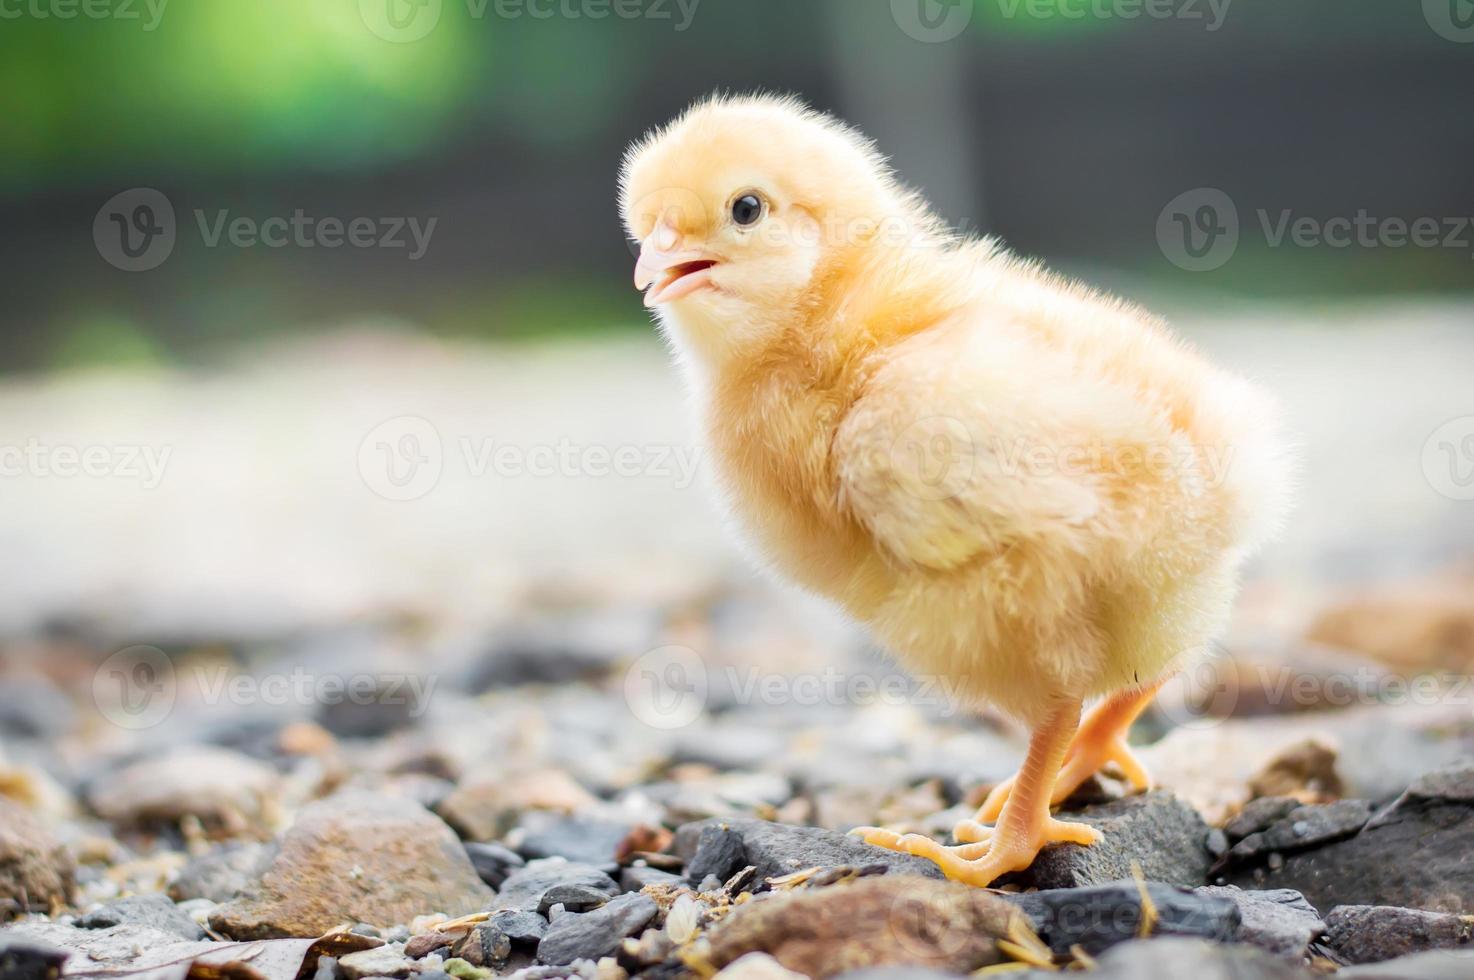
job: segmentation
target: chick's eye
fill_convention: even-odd
[[[738,226],[749,226],[756,223],[763,215],[763,202],[756,194],[745,194],[735,199],[732,205],[732,218]]]

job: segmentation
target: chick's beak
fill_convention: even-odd
[[[699,249],[677,249],[681,238],[673,229],[662,223],[644,240],[634,272],[634,288],[647,291],[644,302],[649,307],[679,299],[701,288],[713,285],[709,270],[717,264],[716,260]]]

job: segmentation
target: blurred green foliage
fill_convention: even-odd
[[[10,365],[143,364],[322,325],[384,320],[454,336],[534,337],[648,323],[629,285],[614,209],[614,173],[622,146],[645,127],[713,88],[795,90],[904,140],[907,114],[957,112],[921,150],[974,163],[984,229],[1110,287],[1270,297],[1469,288],[1469,257],[1455,250],[1264,249],[1249,235],[1230,264],[1199,279],[1166,263],[1150,231],[1162,202],[1193,185],[1228,187],[1244,204],[1336,214],[1365,203],[1385,214],[1462,213],[1450,166],[1460,146],[1427,93],[1450,93],[1451,59],[1473,53],[1436,36],[1414,5],[1311,0],[1267,10],[1227,0],[1190,0],[1219,27],[1134,16],[1080,14],[1104,3],[1129,11],[1160,0],[974,0],[968,31],[952,45],[920,48],[892,21],[890,0],[697,0],[693,19],[682,26],[676,0],[658,0],[671,19],[593,14],[614,2],[656,6],[656,0],[0,0],[0,204],[16,204],[19,233],[2,242],[16,302],[0,312]],[[369,254],[201,248],[191,212],[196,206],[259,218],[303,208],[321,214],[424,214],[442,219],[431,254],[414,266]],[[133,276],[102,263],[88,234],[94,211],[117,190],[139,185],[167,189],[179,211],[180,244],[163,269]],[[414,13],[418,2],[438,9],[433,30],[403,44],[371,27],[373,5]],[[878,67],[899,54],[916,77],[903,91]],[[867,32],[840,30],[861,11],[873,17]],[[960,100],[931,99],[934,85],[965,91]],[[1320,127],[1294,150],[1284,149],[1307,123]]]
[[[173,0],[156,19],[142,0],[136,2],[137,20],[78,18],[63,24],[50,17],[23,17],[3,23],[4,57],[0,61],[0,91],[12,93],[0,118],[0,180],[10,187],[88,176],[102,164],[119,169],[163,164],[193,174],[285,164],[341,168],[418,154],[443,131],[444,122],[468,97],[467,71],[489,51],[472,43],[463,30],[437,30],[417,44],[389,44],[367,31],[354,4],[329,0],[255,0],[216,2]]]

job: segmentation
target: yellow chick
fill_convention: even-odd
[[[629,149],[621,175],[621,213],[629,234],[641,244],[635,275],[690,387],[727,506],[758,552],[778,573],[842,606],[916,670],[1020,718],[1033,732],[1022,769],[954,830],[955,846],[875,828],[856,829],[870,843],[931,858],[951,877],[980,886],[1026,866],[1050,842],[1094,843],[1098,830],[1052,817],[1051,809],[1106,763],[1116,763],[1137,789],[1151,779],[1126,745],[1126,731],[1165,680],[1204,649],[1226,623],[1242,563],[1281,519],[1288,480],[1271,401],[1251,384],[1209,365],[1146,312],[1020,261],[992,241],[957,237],[898,181],[867,138],[793,99],[751,95],[704,100]]]

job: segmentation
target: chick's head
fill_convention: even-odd
[[[634,281],[665,327],[711,356],[738,355],[785,325],[849,251],[863,246],[888,224],[914,215],[914,201],[898,189],[885,162],[862,135],[792,99],[751,96],[705,100],[630,148],[621,173],[621,212],[628,234],[641,245]]]

